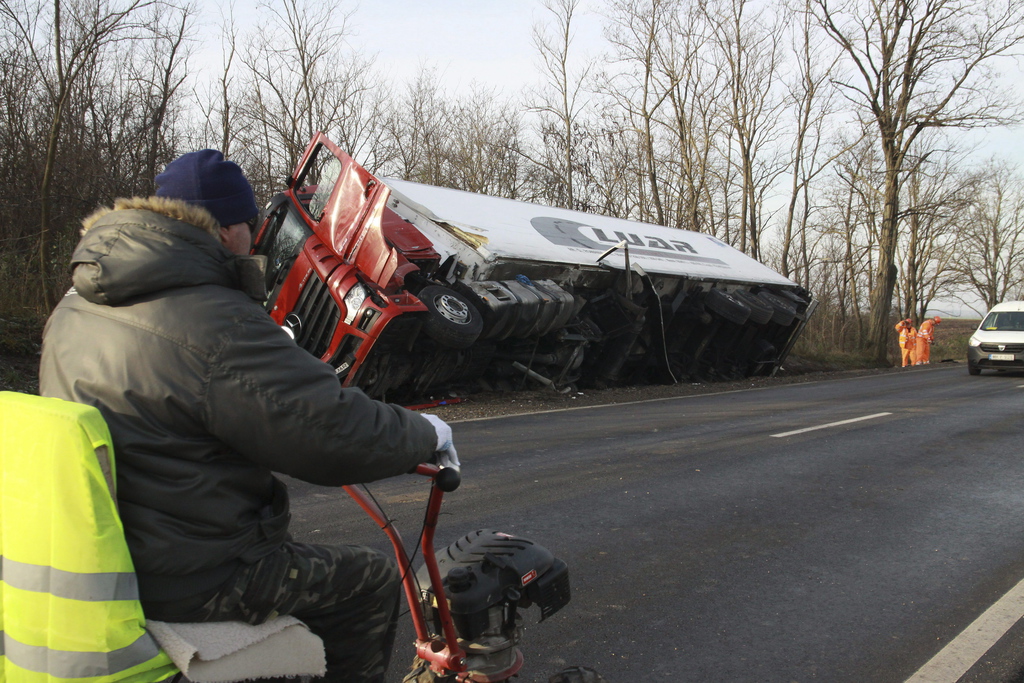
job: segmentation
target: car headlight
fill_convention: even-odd
[[[344,303],[346,307],[346,315],[344,320],[345,324],[351,324],[354,320],[363,303],[367,297],[367,292],[364,286],[360,284],[355,284],[349,291],[344,298]]]
[[[972,336],[969,340],[969,346],[974,347],[978,347],[982,343],[980,339],[979,340],[976,336]]]

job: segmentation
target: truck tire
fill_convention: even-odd
[[[440,344],[448,348],[461,349],[467,348],[477,341],[483,329],[483,320],[481,315],[473,305],[462,295],[446,287],[432,285],[424,287],[417,296],[427,308],[428,313],[422,329],[426,334]]]
[[[768,291],[762,291],[757,294],[764,302],[772,306],[774,310],[772,321],[783,327],[787,327],[792,323],[796,316],[796,309],[786,300]]]
[[[797,310],[798,312],[807,305],[807,301],[803,298],[790,290],[781,290],[780,295],[788,299]]]
[[[981,369],[974,364],[969,361],[967,363],[967,368],[969,375],[976,376],[981,374]]]
[[[742,301],[733,294],[720,289],[711,289],[707,294],[704,303],[705,307],[727,321],[740,325],[744,325],[750,317],[751,309]]]
[[[738,299],[747,305],[750,310],[749,320],[754,323],[760,325],[766,324],[772,320],[774,313],[774,308],[766,302],[755,295],[745,290],[737,290],[733,293]]]

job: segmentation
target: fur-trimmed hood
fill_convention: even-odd
[[[214,237],[218,236],[219,226],[215,218],[204,208],[176,199],[155,196],[145,197],[119,198],[115,200],[113,207],[102,207],[85,218],[82,222],[82,231],[83,235],[95,226],[98,221],[112,212],[123,210],[138,210],[149,211],[199,227]]]
[[[220,243],[218,222],[204,209],[179,200],[157,197],[117,199],[113,207],[98,210],[83,221],[83,236],[72,256],[73,282],[77,293],[91,302],[103,305],[121,305],[135,298],[174,288],[212,284],[242,290],[258,301],[265,298],[262,275],[265,257],[235,256]]]

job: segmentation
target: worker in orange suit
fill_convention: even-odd
[[[935,341],[934,332],[934,326],[941,323],[941,317],[936,316],[922,322],[917,332],[916,349],[916,360],[915,365],[930,364],[930,345]]]
[[[902,367],[906,367],[915,364],[916,356],[916,346],[917,330],[913,327],[911,318],[908,318],[899,322],[895,327],[899,334],[899,344],[902,356]]]

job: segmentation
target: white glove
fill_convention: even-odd
[[[429,421],[436,431],[437,437],[437,464],[443,468],[450,468],[460,471],[460,462],[455,448],[453,444],[452,429],[448,424],[435,415],[429,414],[422,414],[423,417]]]

